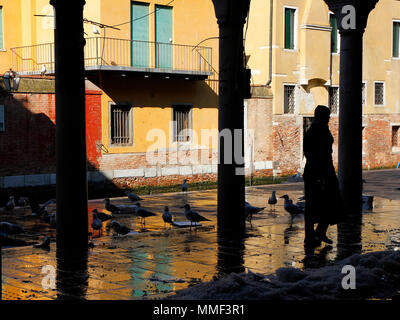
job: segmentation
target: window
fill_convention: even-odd
[[[332,114],[337,114],[339,105],[339,88],[337,87],[329,87],[329,107],[331,111]]]
[[[295,35],[296,13],[296,9],[290,8],[285,8],[285,14],[284,19],[285,23],[284,38],[284,48],[287,49],[295,49],[296,44],[295,41]]]
[[[400,130],[400,126],[396,125],[398,126],[392,126],[392,148],[396,148],[396,149],[400,147],[400,141],[399,136]]]
[[[174,142],[190,142],[190,129],[192,129],[191,112],[192,105],[173,105],[173,113],[174,135]]]
[[[5,126],[4,109],[4,105],[0,105],[0,132],[4,132],[5,130]]]
[[[393,24],[393,57],[399,58],[400,56],[400,21],[394,21]]]
[[[366,84],[364,81],[362,84],[362,105],[364,106],[366,103]]]
[[[284,85],[284,113],[287,114],[293,114],[295,110],[295,86],[293,85]]]
[[[132,128],[132,109],[131,105],[111,104],[110,107],[110,141],[112,145],[132,145],[133,141]]]
[[[4,45],[3,28],[3,8],[4,7],[0,6],[0,49],[4,49]]]
[[[374,95],[375,93],[374,101],[375,105],[380,106],[381,106],[385,104],[385,97],[384,82],[375,82],[375,86]]]
[[[338,35],[339,35],[338,31],[336,18],[334,14],[331,14],[329,15],[330,25],[332,29],[331,32],[331,53],[338,53]]]

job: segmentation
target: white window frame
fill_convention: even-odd
[[[296,92],[297,84],[295,83],[288,83],[284,82],[282,88],[282,115],[290,115],[288,116],[295,115],[296,113],[297,105]],[[293,113],[285,113],[285,86],[290,86],[294,87],[294,109]]]
[[[367,91],[367,81],[362,81],[362,84],[364,84],[365,90],[364,89],[365,95],[364,104],[361,105],[363,106],[367,106],[367,96],[368,98]]]
[[[392,21],[391,32],[392,30],[391,35],[391,43],[392,41],[391,49],[391,53],[392,59],[396,60],[400,60],[400,32],[399,35],[399,55],[398,57],[394,57],[393,55],[393,51],[394,47],[393,49],[394,44],[393,40],[394,24],[395,22],[400,23],[400,20],[396,19],[393,19]]]
[[[331,52],[332,55],[339,55],[340,53],[340,45],[341,39],[339,29],[338,27],[337,32],[337,52]],[[330,27],[330,17],[331,15],[335,15],[334,12],[330,11],[329,10],[328,17],[328,23]]]
[[[386,106],[386,88],[385,81],[374,81],[374,88],[373,86],[374,94],[374,106],[377,107],[382,107]],[[383,104],[376,104],[376,99],[375,92],[376,94],[376,89],[375,85],[378,83],[382,83],[383,85]]]
[[[284,51],[293,52],[297,51],[298,49],[298,7],[284,5],[283,10],[283,29],[282,27],[283,33],[283,43],[282,41]],[[285,9],[293,9],[295,10],[294,23],[294,47],[293,49],[289,49],[285,48]]]
[[[328,87],[328,100],[327,105],[330,109],[330,98],[329,89],[332,88],[337,88],[337,95],[338,93],[337,101],[338,99],[337,104],[337,108],[336,113],[332,113],[331,111],[331,115],[335,116],[339,114],[339,110],[340,96],[340,86],[338,85],[332,85]]]

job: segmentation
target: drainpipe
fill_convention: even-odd
[[[272,46],[273,40],[272,42],[273,32],[273,0],[270,0],[270,21],[269,40],[269,78],[266,84],[267,85],[269,86],[271,84],[272,80]]]

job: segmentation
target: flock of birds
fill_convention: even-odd
[[[132,213],[139,217],[142,226],[144,227],[146,222],[146,218],[156,216],[157,214],[142,207],[139,201],[145,200],[138,195],[130,191],[126,191],[127,198],[136,204],[126,205],[118,205],[111,203],[109,198],[104,198],[104,204],[105,208],[110,214],[100,211],[96,207],[92,212],[92,221],[91,226],[94,231],[101,233],[103,226],[103,222],[111,220],[110,227],[119,235],[126,235],[133,231],[128,227],[116,221],[115,217],[120,214]],[[21,207],[31,206],[31,212],[30,217],[40,218],[52,228],[56,228],[56,212],[48,213],[48,205],[57,203],[55,199],[50,199],[41,206],[32,198],[21,197],[16,204]],[[291,226],[294,217],[304,213],[305,204],[304,197],[299,198],[299,200],[295,205],[287,194],[280,197],[284,199],[284,210],[289,213],[291,218]],[[190,228],[198,223],[202,221],[212,221],[192,209],[190,205],[186,203],[182,207],[186,218],[190,223]],[[25,232],[25,229],[19,225],[4,221],[0,223],[0,233],[2,236],[17,235]],[[267,207],[256,207],[245,201],[245,216],[250,223],[253,215],[262,211]],[[173,216],[174,214],[170,211],[168,206],[165,206],[161,216],[164,223],[164,228],[168,224],[178,226],[175,222]],[[12,212],[16,206],[14,197],[11,195],[3,210],[7,212]],[[268,200],[272,212],[278,202],[275,189]],[[47,248],[50,242],[50,238],[46,236],[41,244],[36,245],[36,247]],[[182,192],[187,192],[188,188],[187,179],[184,179],[182,186]]]

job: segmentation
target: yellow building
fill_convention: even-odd
[[[263,108],[254,105],[254,101],[248,100],[249,113],[253,112],[251,108],[257,108],[258,112],[265,110],[272,114],[272,121],[264,117],[264,138],[268,141],[272,141],[271,152],[264,148],[264,160],[271,160],[276,173],[300,170],[304,164],[302,149],[302,137],[311,120],[314,108],[320,104],[328,105],[332,111],[330,126],[335,138],[334,153],[337,157],[339,92],[340,38],[334,17],[323,0],[270,0],[266,1],[251,0],[246,42],[246,54],[248,58],[248,65],[252,70],[253,85],[264,88],[265,93],[270,99],[265,101]],[[400,61],[399,48],[400,2],[395,0],[380,0],[370,15],[364,37],[363,70],[363,165],[367,168],[392,166],[397,164],[400,159],[399,149],[400,101]],[[252,124],[256,128],[261,129],[260,125]]]
[[[93,173],[89,178],[95,180],[121,178],[132,178],[136,180],[164,177],[182,180],[179,175],[216,174],[216,151],[217,117],[218,39],[207,39],[219,35],[212,1],[192,1],[150,0],[146,1],[110,0],[87,0],[84,7],[85,55],[86,78],[101,90],[101,124],[101,136],[95,147],[102,151],[97,168],[102,174]],[[1,31],[3,49],[0,53],[0,74],[11,68],[20,75],[54,76],[54,11],[48,0],[0,0],[3,27]]]

